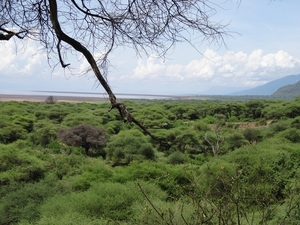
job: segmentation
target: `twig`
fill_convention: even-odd
[[[137,183],[137,185],[139,189],[144,196],[151,206],[160,217],[164,222],[165,220],[165,219],[162,213],[159,212],[159,211],[151,201],[147,195],[142,188],[140,184],[141,183]],[[169,224],[168,221],[167,224]]]

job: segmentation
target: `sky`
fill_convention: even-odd
[[[242,0],[240,4],[234,0],[225,2],[214,17],[212,21],[228,24],[228,29],[232,32],[225,38],[226,46],[220,46],[204,43],[196,50],[187,43],[180,43],[167,55],[166,59],[159,59],[154,55],[140,58],[130,49],[119,48],[110,55],[110,66],[107,78],[112,90],[116,93],[182,95],[221,94],[227,94],[237,91],[249,89],[286,76],[300,74],[300,1],[290,0]],[[45,52],[34,42],[14,39],[14,40],[0,42],[0,93],[14,93],[20,91],[58,91],[103,93],[104,89],[97,83],[92,73],[81,76],[72,74],[68,69],[63,69],[58,66],[49,66]],[[87,63],[83,60],[74,59],[71,63],[71,68],[80,70],[86,69]]]

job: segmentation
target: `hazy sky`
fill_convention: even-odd
[[[227,47],[211,45],[204,43],[199,47],[201,54],[186,43],[177,44],[175,50],[169,53],[166,60],[158,59],[154,56],[138,58],[132,50],[120,48],[111,55],[110,61],[113,66],[109,69],[108,81],[115,93],[174,94],[224,94],[240,90],[248,89],[288,75],[300,74],[300,1],[292,0],[278,0],[270,2],[270,0],[243,0],[239,6],[234,0],[225,5],[223,10],[219,9],[214,21],[222,21],[229,24],[228,28],[233,32],[226,40]],[[104,92],[102,88],[98,87],[92,74],[88,74],[82,77],[71,75],[68,69],[54,68],[49,67],[46,56],[35,43],[27,41],[26,47],[22,47],[19,40],[15,39],[7,42],[0,42],[0,92],[8,92],[24,90],[69,91]],[[84,69],[87,64],[83,61],[71,61],[72,69]]]

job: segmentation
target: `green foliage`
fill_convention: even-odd
[[[116,225],[121,225],[122,223],[117,222],[113,222],[112,223],[110,219],[104,219],[100,218],[100,219],[90,217],[85,215],[78,212],[68,212],[68,211],[63,214],[58,216],[52,216],[50,215],[44,216],[39,220],[34,222],[35,225],[76,225],[80,224],[89,225],[109,224]],[[27,221],[23,221],[17,224],[22,225],[31,225],[33,224]]]
[[[281,120],[277,121],[271,124],[269,128],[269,132],[268,132],[267,136],[272,136],[289,128],[290,126],[290,122],[286,120]]]
[[[124,185],[117,183],[96,183],[90,187],[87,191],[83,192],[78,192],[72,193],[65,195],[57,195],[48,200],[41,208],[42,217],[53,217],[59,218],[63,216],[67,213],[81,214],[88,218],[101,218],[108,219],[116,221],[128,220],[132,214],[132,210],[131,208],[136,198],[136,194],[129,188]]]
[[[20,139],[25,139],[26,137],[26,130],[21,126],[13,123],[0,121],[0,143],[7,144],[11,143]]]
[[[35,116],[40,120],[45,120],[47,119],[57,124],[62,122],[65,117],[72,112],[66,105],[59,103],[55,103],[57,104],[43,104],[38,107],[37,108],[35,111]]]
[[[291,123],[291,127],[293,128],[300,129],[300,116],[298,116],[294,118]]]
[[[154,149],[143,134],[139,131],[135,130],[131,130],[129,131],[122,131],[110,139],[105,149],[107,153],[108,158],[112,159],[116,163],[123,161],[129,163],[133,160],[138,160],[145,159],[152,160],[155,158]]]
[[[7,184],[14,182],[24,182],[37,181],[43,178],[45,170],[43,162],[34,156],[16,148],[12,145],[8,146],[0,145],[0,185]]]
[[[235,131],[227,136],[226,135],[225,148],[232,151],[233,150],[240,148],[246,144],[247,144],[247,142],[243,134],[240,132]]]
[[[210,128],[208,124],[202,121],[195,121],[192,125],[194,129],[201,132],[205,132],[210,130]]]
[[[299,129],[295,128],[290,128],[286,130],[281,133],[280,136],[281,136],[294,143],[299,143],[300,141],[300,133]]]
[[[201,120],[203,122],[207,124],[213,124],[218,123],[218,119],[212,116],[206,116],[205,118]]]
[[[67,115],[66,116],[63,120],[62,123],[62,125],[69,127],[73,127],[83,124],[94,126],[99,126],[103,122],[101,117],[93,115],[92,112],[87,111],[83,114],[84,113],[71,113]]]
[[[36,121],[36,117],[33,115],[28,114],[26,115],[21,115],[17,114],[13,116],[12,117],[13,123],[21,126],[28,132],[31,132],[33,129],[34,122]]]
[[[0,192],[0,224],[14,224],[22,220],[25,220],[29,222],[33,222],[40,218],[40,214],[39,207],[45,200],[59,191],[55,184],[55,180],[48,179],[35,183],[18,183],[14,182],[6,186],[1,187]]]
[[[165,110],[161,107],[158,105],[156,106],[151,106],[145,107],[141,110],[140,111],[138,115],[136,115],[136,119],[140,121],[145,126],[153,129],[153,128],[157,129],[158,128],[163,128],[168,129],[172,127],[171,125],[171,121],[176,117],[170,112]]]
[[[258,142],[262,141],[263,137],[261,129],[255,128],[247,128],[242,132],[244,136],[244,138],[248,141],[249,141],[250,144],[258,143]]]
[[[216,198],[217,202],[219,197],[220,198],[224,197],[227,193],[231,191],[232,183],[232,179],[235,175],[236,166],[235,165],[224,160],[218,159],[214,159],[214,160],[207,163],[202,166],[201,174],[199,182],[199,185],[200,191],[211,197]],[[207,187],[212,187],[208,190]]]
[[[98,162],[88,166],[89,167],[85,167],[84,171],[77,177],[75,179],[72,185],[72,189],[76,191],[84,191],[88,189],[92,184],[92,183],[101,182],[105,182],[109,180],[113,177],[113,171],[107,166],[102,163]]]
[[[50,142],[47,146],[47,148],[51,149],[52,151],[52,152],[56,154],[61,153],[61,150],[62,146],[60,142],[59,144],[59,142],[55,140],[55,141]]]
[[[227,121],[228,122],[239,122],[239,118],[235,116],[230,117]]]
[[[184,154],[183,153],[179,151],[176,151],[174,152],[168,156],[168,163],[175,165],[176,164],[184,164],[186,162],[186,158]]]
[[[35,123],[33,131],[29,136],[30,141],[36,145],[40,145],[43,147],[44,147],[48,146],[51,142],[56,141],[59,128],[59,125],[51,123],[50,121],[46,120],[42,120]]]
[[[110,121],[105,125],[104,126],[105,130],[110,134],[117,134],[122,130],[124,126],[124,122],[122,121]]]
[[[194,130],[198,128],[193,128],[193,126],[178,126],[180,127],[172,128],[174,129],[159,131],[161,132],[155,134],[159,135],[159,139],[165,140],[166,143],[170,144],[170,148],[168,149],[163,149],[164,146],[160,146],[162,151],[163,151],[167,154],[170,154],[175,151],[179,151],[184,153],[197,154],[202,151],[201,135],[203,135],[203,131],[196,130]],[[199,126],[198,129],[202,129]],[[206,130],[205,126],[203,129]]]
[[[246,102],[246,116],[253,119],[261,118],[263,114],[263,110],[265,106],[266,102],[263,100],[252,100],[248,102]]]
[[[94,104],[86,103],[60,103],[52,104],[24,102],[0,102],[0,202],[0,224],[166,224],[269,224],[298,224],[299,218],[300,141],[298,110],[299,100],[285,101],[256,100],[234,102],[189,100],[189,101],[138,100],[126,102],[127,108],[137,119],[141,119],[160,140],[168,145],[159,145],[155,140],[151,140],[131,124],[124,124],[117,110],[108,113],[109,103]],[[58,129],[67,130],[84,121],[95,126],[104,128],[109,131],[105,135],[108,143],[105,149],[110,159],[86,157],[84,148],[69,146],[57,140]],[[221,153],[212,157],[211,149],[218,146]],[[91,147],[88,151],[93,155],[98,149]],[[253,123],[258,121],[259,126],[252,128]],[[234,124],[236,122],[243,124],[243,128]],[[229,129],[228,122],[233,126]],[[269,125],[270,118],[273,122]],[[152,145],[156,145],[157,151]]]
[[[149,162],[135,163],[135,162],[124,168],[118,167],[116,169],[116,174],[112,177],[112,181],[124,183],[128,181],[137,181],[141,180],[155,183],[163,190],[168,194],[168,198],[173,199],[180,197],[181,194],[190,187],[191,183],[190,178],[190,174],[186,171],[179,165],[176,167],[172,165],[168,165],[163,163]]]
[[[82,173],[82,167],[85,163],[89,163],[80,155],[71,154],[69,155],[55,155],[48,159],[47,170],[51,170],[51,174],[58,179],[62,180],[63,178],[67,178],[71,176],[75,176]]]

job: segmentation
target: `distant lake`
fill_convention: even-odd
[[[8,98],[17,98],[21,99],[23,97],[22,96],[30,98],[42,99],[51,96],[55,97],[59,100],[60,97],[68,99],[75,99],[77,98],[82,100],[85,99],[107,99],[108,101],[108,96],[106,93],[84,92],[75,92],[53,91],[0,91],[0,95],[3,97]],[[174,95],[152,94],[139,94],[119,93],[115,93],[116,97],[119,99],[168,99],[172,100],[179,99],[183,99],[193,97],[191,96],[185,95],[187,96]]]

